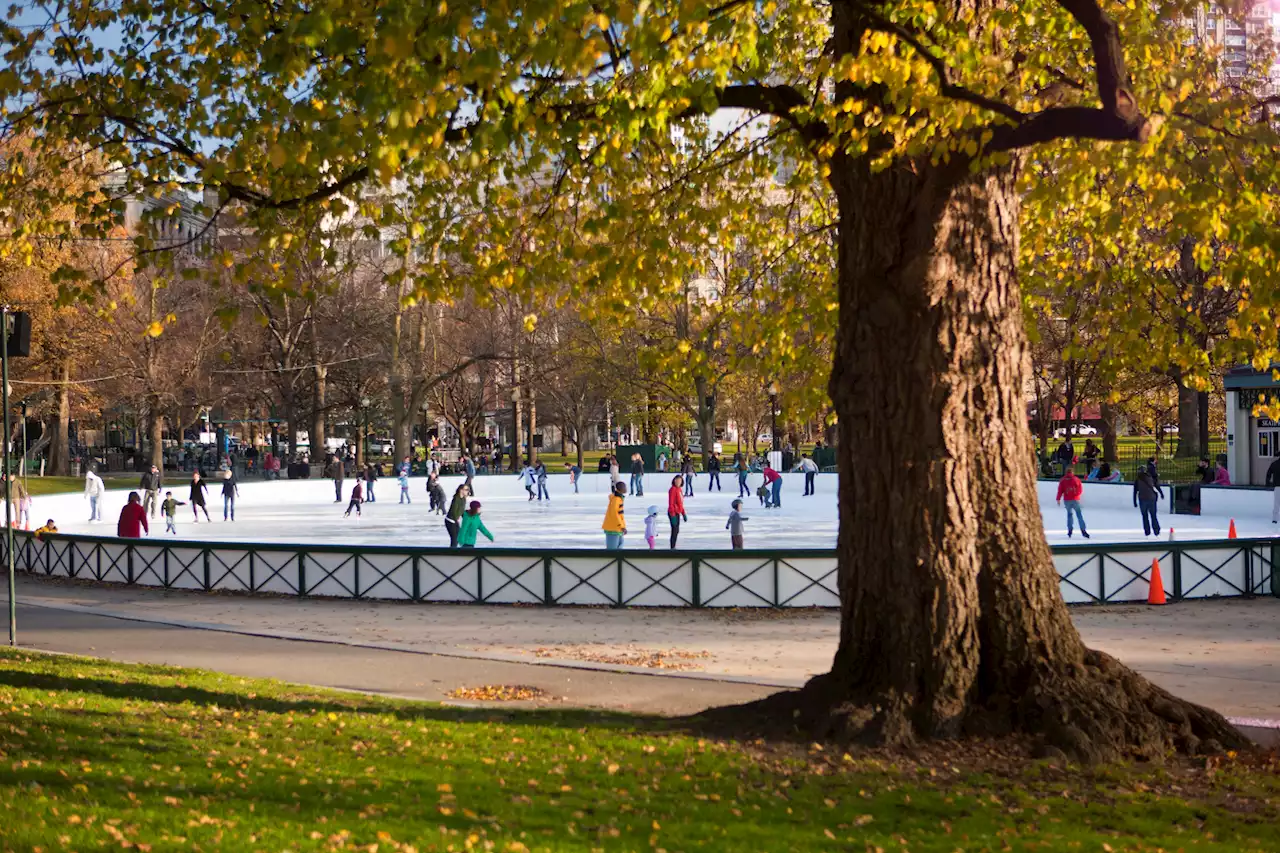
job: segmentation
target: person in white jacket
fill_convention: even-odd
[[[85,495],[90,501],[90,522],[102,521],[102,513],[101,500],[105,490],[104,481],[91,469],[87,469],[85,477]]]
[[[803,472],[805,477],[805,485],[804,496],[809,496],[815,494],[815,479],[819,469],[816,463],[807,454],[802,454],[801,461],[791,470]]]

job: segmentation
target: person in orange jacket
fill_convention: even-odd
[[[623,504],[627,489],[627,485],[619,481],[614,483],[609,499],[607,510],[602,526],[605,536],[607,550],[620,550],[627,531],[624,514]]]

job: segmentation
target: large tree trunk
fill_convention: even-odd
[[[50,444],[48,473],[54,476],[68,476],[70,472],[69,425],[70,421],[70,396],[71,392],[70,379],[71,366],[69,360],[62,360],[57,373],[59,382],[56,393],[56,416]]]
[[[1196,393],[1198,417],[1198,437],[1201,453],[1207,455],[1210,447],[1209,400],[1209,391],[1200,391]]]
[[[159,394],[149,395],[148,410],[148,424],[150,447],[150,457],[149,464],[154,466],[163,473],[164,468],[163,438],[165,421]]]
[[[1023,394],[1030,361],[1016,272],[1019,215],[1015,166],[993,168],[972,178],[963,164],[933,168],[926,160],[873,173],[867,163],[836,154],[830,166],[840,212],[838,269],[839,333],[830,390],[839,415],[839,493],[838,582],[842,612],[840,640],[831,671],[796,693],[774,696],[750,709],[808,736],[895,743],[972,733],[1024,732],[1082,759],[1163,754],[1171,744],[1184,749],[1244,745],[1244,740],[1219,714],[1172,698],[1108,656],[1086,649],[1067,612],[1040,518]]]
[[[318,460],[324,459],[327,454],[326,439],[326,421],[327,369],[317,363],[314,373],[312,420],[310,439],[311,458]]]
[[[1102,425],[1102,452],[1104,461],[1114,462],[1118,460],[1117,421],[1117,414],[1115,409],[1109,402],[1103,402],[1100,406],[1100,413]]]
[[[1198,397],[1198,391],[1184,384],[1181,374],[1175,370],[1171,375],[1177,393],[1178,435],[1176,457],[1193,458],[1200,456],[1200,423]]]

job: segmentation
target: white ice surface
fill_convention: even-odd
[[[193,523],[190,505],[178,508],[178,539],[228,541],[443,546],[448,542],[441,516],[429,514],[424,477],[410,479],[411,505],[398,504],[399,488],[394,477],[378,480],[375,502],[364,504],[362,517],[343,518],[353,480],[345,480],[343,502],[335,502],[332,481],[316,480],[241,483],[235,522],[222,522],[221,483],[210,481],[208,508],[214,522]],[[510,475],[476,477],[475,486],[486,526],[496,536],[494,546],[524,548],[603,548],[601,527],[608,493],[608,475],[586,474],[576,495],[565,475],[550,477],[551,501],[529,501],[517,477]],[[753,491],[762,478],[756,473],[749,478],[753,493],[744,499],[747,548],[831,548],[836,544],[836,475],[818,475],[816,496],[803,497],[803,475],[785,474],[781,509],[763,509]],[[695,478],[695,497],[685,499],[689,521],[681,527],[679,545],[686,548],[727,549],[730,544],[725,525],[737,487],[735,477],[722,473],[723,491],[708,494],[705,474]],[[1129,487],[1089,485],[1082,506],[1093,542],[1142,541],[1141,521]],[[102,523],[88,524],[88,502],[80,493],[36,497],[32,512],[33,527],[53,517],[62,532],[112,535],[128,491],[115,490],[106,494]],[[626,498],[625,508],[629,531],[625,548],[646,548],[643,535],[646,508],[658,506],[658,548],[666,547],[669,528],[666,518],[668,475],[648,474],[645,479],[646,495]],[[1172,524],[1178,539],[1225,539],[1229,517],[1172,515],[1165,500],[1160,507],[1163,540]],[[1235,516],[1240,537],[1273,536],[1279,531],[1270,522],[1271,494],[1256,491],[1247,506],[1257,511]],[[1039,489],[1047,537],[1051,543],[1084,542],[1078,534],[1067,540],[1065,512],[1053,504],[1053,483],[1041,483]],[[188,482],[170,480],[166,487],[180,500],[188,499]],[[443,478],[448,498],[462,478]],[[164,536],[162,519],[154,519],[150,536]],[[490,544],[481,536],[479,547]]]

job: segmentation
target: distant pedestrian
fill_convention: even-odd
[[[694,495],[693,488],[693,483],[695,472],[692,456],[686,455],[682,467],[682,477],[684,484],[684,495],[691,497]]]
[[[650,550],[654,550],[656,539],[656,528],[658,513],[658,508],[655,504],[648,507],[645,522],[645,531],[644,536]]]
[[[545,498],[548,502],[550,499],[549,492],[547,487],[548,473],[544,462],[540,460],[535,468],[535,472],[537,488],[537,495],[539,502]]]
[[[411,504],[411,498],[409,490],[409,476],[402,471],[397,478],[400,491],[400,497],[399,504]]]
[[[714,488],[717,491],[722,491],[720,482],[721,464],[721,459],[717,453],[712,452],[707,464],[708,478],[708,493]]]
[[[335,503],[341,503],[343,498],[343,482],[345,474],[344,465],[343,461],[335,454],[330,454],[323,473],[326,478],[332,479],[335,490]]]
[[[462,465],[466,478],[465,484],[468,488],[470,494],[475,495],[473,481],[476,475],[476,466],[470,456],[464,454],[462,458]]]
[[[159,508],[158,494],[162,486],[162,478],[157,466],[151,465],[148,471],[144,472],[140,480],[140,488],[143,493],[143,502],[144,510],[154,518]]]
[[[162,512],[165,519],[165,532],[171,533],[176,535],[176,508],[187,503],[175,500],[171,491],[166,493],[165,498],[161,506]]]
[[[752,494],[748,484],[748,476],[750,468],[741,453],[735,453],[732,470],[737,474],[739,489],[738,498]]]
[[[461,548],[475,548],[477,533],[482,533],[490,542],[494,542],[494,537],[486,528],[481,519],[481,502],[471,500],[469,508],[463,515],[459,535],[459,540]]]
[[[643,496],[643,484],[644,466],[643,457],[637,452],[632,454],[631,461],[630,490],[630,494],[634,496]]]
[[[764,470],[764,482],[771,490],[771,496],[770,505],[775,508],[780,508],[780,504],[782,484],[782,478],[780,474],[772,468],[771,464],[766,463]]]
[[[579,494],[579,483],[582,472],[582,468],[575,463],[570,463],[566,462],[565,466],[568,470],[570,478],[570,482],[574,489],[575,494]]]
[[[683,499],[684,495],[683,489],[684,483],[683,477],[678,475],[673,478],[671,487],[668,492],[668,517],[671,528],[670,539],[670,548],[674,550],[676,546],[682,520],[688,522]]]
[[[796,471],[800,471],[804,473],[804,496],[810,496],[816,493],[815,485],[816,475],[819,470],[817,465],[806,452],[801,456],[801,461],[791,470]]]
[[[466,508],[469,491],[466,485],[462,484],[458,486],[452,499],[444,521],[446,530],[450,540],[450,548],[457,548],[462,518]]]
[[[207,485],[198,471],[192,473],[189,495],[189,502],[193,507],[194,522],[198,523],[200,511],[203,511],[207,522],[211,522],[206,505]]]
[[[1220,486],[1231,486],[1231,481],[1227,467],[1220,462],[1216,464],[1215,473],[1215,477],[1214,484]]]
[[[1157,513],[1158,500],[1163,500],[1163,491],[1153,478],[1149,469],[1145,468],[1139,470],[1134,485],[1134,506],[1140,508],[1145,536],[1161,534]]]
[[[731,536],[731,546],[733,550],[742,550],[744,546],[744,522],[750,519],[741,513],[742,503],[741,499],[735,499],[731,505],[731,509],[726,526]]]
[[[349,504],[344,513],[344,517],[349,517],[353,510],[354,510],[358,518],[362,516],[363,493],[361,481],[357,480],[352,488]]]
[[[407,455],[403,457],[403,458],[399,466],[397,466],[397,475],[402,474],[410,475],[412,471],[411,457]]]
[[[446,511],[445,500],[445,494],[437,474],[429,474],[427,479],[426,486],[429,497],[429,511],[442,514]]]
[[[616,456],[610,455],[608,458],[609,462],[608,469],[611,481],[611,488],[616,490],[616,488],[621,482],[619,465]]]
[[[128,501],[121,511],[117,528],[117,535],[121,538],[140,538],[144,531],[149,533],[149,529],[146,512],[141,503],[141,499],[137,492],[129,492]]]
[[[238,482],[233,471],[228,471],[226,476],[222,482],[222,494],[224,505],[224,522],[229,520],[234,522],[235,518],[235,502],[238,495]]]
[[[1280,524],[1280,457],[1277,457],[1267,468],[1266,486],[1271,490],[1271,524]]]
[[[609,497],[607,510],[602,526],[605,537],[607,550],[621,550],[623,543],[623,539],[627,531],[625,520],[623,504],[627,489],[623,483],[618,482],[613,485],[612,491]]]
[[[376,482],[378,478],[378,472],[377,468],[372,462],[366,465],[364,472],[366,501],[371,503],[376,502],[374,491]]]
[[[534,490],[537,484],[537,476],[534,469],[526,463],[519,476],[520,480],[528,495],[528,501],[533,501],[535,498]]]
[[[1056,498],[1057,504],[1061,506],[1065,502],[1067,517],[1067,534],[1069,539],[1073,533],[1073,518],[1078,521],[1082,536],[1087,539],[1090,537],[1087,531],[1085,521],[1081,511],[1080,503],[1083,491],[1083,485],[1071,466],[1068,466],[1059,483]]]
[[[86,468],[84,496],[90,501],[90,511],[89,522],[102,521],[102,506],[105,487],[101,479],[92,468]]]

